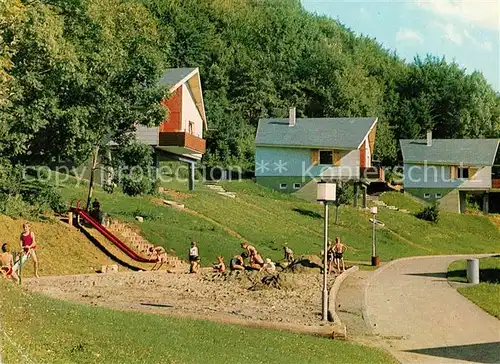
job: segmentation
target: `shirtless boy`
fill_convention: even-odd
[[[343,254],[347,249],[347,246],[341,242],[339,237],[335,237],[335,244],[333,248],[335,256],[335,263],[337,267],[337,270],[341,271],[340,270],[340,260],[342,263],[342,271],[345,271],[345,265],[344,261]]]
[[[16,282],[20,281],[19,280],[18,276],[14,269],[13,268],[14,263],[12,255],[9,251],[8,244],[4,243],[1,248],[0,259],[1,271],[4,278],[10,278]]]

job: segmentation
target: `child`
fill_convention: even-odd
[[[224,273],[225,271],[225,267],[224,258],[223,256],[219,256],[218,259],[218,263],[213,266],[213,268],[215,273]]]

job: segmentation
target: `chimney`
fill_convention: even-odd
[[[427,132],[427,146],[432,146],[432,131],[430,130],[428,131]]]
[[[296,108],[294,107],[290,107],[289,112],[289,126],[291,127],[295,126],[296,122]]]

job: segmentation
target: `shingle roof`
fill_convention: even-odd
[[[170,86],[170,87],[175,85],[181,81],[191,73],[197,69],[195,68],[170,68],[172,69],[167,69],[166,71],[161,78],[159,82],[161,86]]]
[[[256,139],[256,145],[271,145],[282,146],[340,148],[351,149],[357,149],[378,118],[372,117],[370,118],[298,118],[296,122],[295,126],[289,126],[289,119],[260,119],[258,125]]]
[[[426,140],[406,140],[400,140],[403,157],[405,163],[421,163],[425,161],[430,164],[471,165],[478,165],[491,166],[494,162],[499,142],[499,139],[432,139],[432,146],[427,146]]]

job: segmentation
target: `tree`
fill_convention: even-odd
[[[15,66],[11,73],[17,83],[17,93],[10,106],[5,110],[11,142],[3,152],[12,160],[23,163],[47,163],[54,158],[60,158],[81,164],[92,154],[92,168],[89,199],[92,191],[93,172],[96,167],[100,148],[110,140],[120,140],[122,136],[134,131],[136,125],[158,125],[166,116],[165,109],[159,104],[165,96],[165,90],[158,85],[158,80],[165,68],[165,54],[159,43],[160,37],[155,23],[144,6],[137,3],[117,0],[85,0],[68,2],[55,0],[49,3],[39,2],[30,3],[26,8],[27,22],[21,30],[17,51],[11,59]]]
[[[341,181],[337,183],[336,190],[336,195],[335,206],[336,206],[335,213],[335,222],[336,226],[338,224],[339,212],[340,206],[343,205],[348,204],[350,201],[351,197],[353,194],[352,186],[349,185]]]

